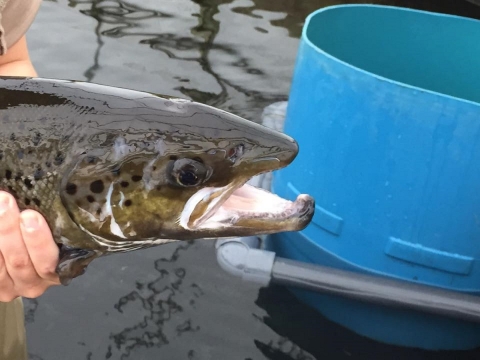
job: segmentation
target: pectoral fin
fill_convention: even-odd
[[[100,256],[100,255],[97,251],[74,248],[68,246],[62,245],[60,249],[60,259],[56,269],[56,271],[60,278],[61,283],[64,285],[68,285],[72,279],[81,275],[86,271],[86,267],[96,258]]]

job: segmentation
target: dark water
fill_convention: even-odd
[[[480,351],[435,353],[383,345],[354,334],[330,322],[297,300],[284,288],[275,287],[263,288],[231,277],[220,269],[215,260],[214,245],[210,240],[169,245],[110,257],[95,261],[86,274],[67,287],[53,288],[38,300],[25,300],[30,359],[40,360],[153,359],[309,360],[314,359],[480,359]],[[234,1],[210,0],[74,1],[45,1],[30,33],[29,40],[32,56],[39,74],[48,77],[86,80],[106,84],[186,97],[225,109],[258,122],[264,106],[287,98],[300,33],[304,18],[317,8],[343,1],[243,0]],[[480,9],[462,0],[440,1],[396,1],[396,4],[453,13],[480,18]]]

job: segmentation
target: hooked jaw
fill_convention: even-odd
[[[228,236],[266,234],[285,231],[300,231],[308,225],[314,215],[314,199],[306,194],[299,195],[295,201],[286,200],[266,190],[257,188],[248,184],[244,184],[237,187],[225,188],[204,188],[191,197],[187,203],[180,218],[180,225],[186,229],[193,231],[214,231],[221,236]]]
[[[304,194],[300,195],[293,201],[286,200],[266,190],[253,187],[245,183],[252,177],[267,172],[274,171],[289,165],[296,157],[298,153],[298,145],[293,139],[284,134],[275,132],[274,136],[265,137],[263,144],[249,153],[243,154],[241,163],[237,168],[237,177],[235,181],[223,187],[205,187],[196,192],[186,203],[179,219],[180,226],[189,231],[209,234],[213,234],[217,237],[242,236],[265,234],[287,231],[299,231],[305,228],[313,217],[315,204],[312,197]]]

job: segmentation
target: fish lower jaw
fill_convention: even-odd
[[[295,201],[289,201],[265,190],[246,184],[234,190],[227,196],[218,196],[209,205],[204,215],[197,219],[184,220],[181,224],[186,229],[196,231],[231,232],[234,237],[236,231],[243,234],[250,232],[254,234],[287,231],[297,231],[303,229],[311,221],[314,211],[314,200],[308,195],[299,195]],[[188,214],[192,215],[193,211]]]
[[[307,195],[300,195],[294,202],[285,200],[280,204],[275,207],[263,209],[252,209],[248,210],[242,209],[231,209],[221,206],[209,219],[198,226],[198,230],[229,228],[230,227],[239,229],[249,227],[256,233],[264,231],[266,233],[281,231],[290,231],[299,230],[305,226],[310,220],[313,213],[313,207],[311,204],[312,199]]]

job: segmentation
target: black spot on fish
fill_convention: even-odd
[[[52,164],[51,163],[50,161],[47,161],[45,164],[46,167],[49,168],[50,168]]]
[[[41,205],[41,201],[37,198],[33,198],[33,202],[34,202],[36,206],[40,206]]]
[[[27,188],[28,189],[32,189],[33,187],[33,185],[31,179],[27,178],[25,178],[24,181],[24,183]]]
[[[17,181],[21,181],[22,179],[22,175],[23,174],[19,173],[15,176],[14,180]]]
[[[16,137],[14,133],[13,132],[10,136],[10,140],[13,141],[17,140],[16,139]]]
[[[101,207],[100,209],[99,207],[96,211],[97,216],[98,215],[101,215],[102,211]]]
[[[129,186],[129,182],[125,181],[123,181],[120,183],[123,188],[124,186],[124,188]]]
[[[66,190],[67,194],[72,195],[76,194],[77,190],[77,185],[73,183],[67,183],[65,190]]]
[[[94,193],[102,193],[104,189],[104,184],[102,180],[95,180],[97,181],[93,181],[90,185],[90,190]]]
[[[132,181],[137,182],[142,180],[142,176],[140,175],[134,175],[131,177]]]
[[[158,191],[161,191],[162,187],[161,185],[157,185],[155,189]]]
[[[124,205],[128,207],[132,205],[132,200],[128,199],[124,202]]]
[[[55,157],[53,163],[54,161],[54,165],[59,166],[63,163],[65,159],[64,155],[60,152],[58,152]]]
[[[5,176],[7,180],[10,180],[12,177],[12,171],[10,170],[6,170],[5,172]]]
[[[24,202],[26,206],[30,205],[31,201],[29,198],[25,198],[24,201]]]
[[[95,198],[93,196],[89,195],[87,196],[87,200],[90,204],[91,203],[95,202]]]
[[[173,155],[171,157],[170,155],[170,160],[176,160],[179,158],[177,156]]]
[[[34,179],[37,181],[41,179],[44,175],[44,173],[42,169],[41,168],[37,168],[34,174]]]

